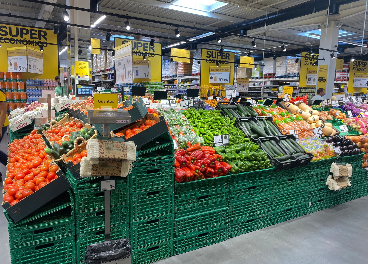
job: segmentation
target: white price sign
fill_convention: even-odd
[[[230,67],[211,67],[210,70],[209,79],[209,83],[229,83],[230,81]]]
[[[39,58],[28,56],[28,72],[33,73],[39,74],[43,74],[43,58]],[[63,77],[62,79],[64,79]]]
[[[132,56],[131,55],[115,60],[116,80],[116,84],[131,83],[133,83],[133,71]]]
[[[10,127],[12,131],[16,131],[23,128],[28,125],[32,123],[32,120],[28,118],[27,118],[23,120],[19,123],[17,123],[13,125],[10,126],[12,127]]]
[[[176,100],[172,99],[168,101],[170,102],[169,103],[172,108],[176,108],[177,107]]]
[[[16,56],[12,57],[8,57],[8,72],[27,72],[27,57],[25,56]]]
[[[181,108],[189,108],[194,106],[193,101],[194,100],[182,100],[180,103]]]
[[[314,128],[313,131],[316,137],[321,137],[323,135],[322,128],[320,127],[316,128]]]
[[[348,113],[348,117],[351,117],[349,118],[353,117],[352,113],[349,109],[347,112]]]
[[[226,98],[229,98],[236,97],[236,91],[234,90],[226,90]]]
[[[354,76],[353,87],[356,88],[363,88],[368,87],[368,76],[366,75],[356,75]]]
[[[105,180],[100,182],[100,190],[103,191],[107,191],[114,190],[116,186],[115,180]]]
[[[164,108],[170,108],[169,100],[161,100],[161,107]]]
[[[237,87],[236,91],[240,93],[240,92],[247,93],[249,88],[249,79],[237,79]]]
[[[150,78],[149,65],[149,61],[145,60],[141,61],[134,61],[133,66],[133,71],[134,79],[148,79]]]
[[[347,126],[345,125],[340,125],[339,127],[341,131],[341,132],[345,133],[343,132],[348,132],[349,131]]]
[[[306,85],[316,85],[317,83],[318,76],[317,71],[318,70],[309,70],[308,68],[307,72],[307,76]]]
[[[230,145],[229,144],[229,135],[228,134],[224,135],[214,136],[214,143],[215,147],[220,146]]]

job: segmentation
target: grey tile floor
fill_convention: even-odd
[[[305,216],[228,240],[221,243],[176,256],[157,262],[157,264],[282,264],[368,264],[368,196],[356,200]],[[7,225],[7,220],[1,212],[0,215],[0,264],[10,264],[10,256]],[[8,139],[6,134],[0,145],[0,149],[6,152]],[[0,172],[5,176],[5,167],[0,164]]]

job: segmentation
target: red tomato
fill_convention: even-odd
[[[4,182],[6,183],[4,184],[12,184],[13,182],[13,180],[12,179],[8,177],[9,178],[6,178]]]
[[[7,192],[9,195],[13,196],[17,195],[16,194],[19,189],[19,188],[14,186],[14,187],[8,189]]]
[[[19,202],[19,200],[15,199],[17,200],[13,200],[10,204],[12,206],[13,206]]]
[[[56,173],[51,171],[50,171],[47,176],[47,177],[48,180],[52,180],[56,175]]]
[[[19,173],[14,177],[18,180],[23,179],[25,176],[25,174],[23,173]]]
[[[78,154],[74,154],[73,156],[73,160],[80,159],[82,158],[80,154],[76,153]]]
[[[29,189],[33,191],[35,188],[35,184],[32,182],[27,182],[24,187],[27,189]]]
[[[41,182],[38,186],[39,189],[42,188],[48,184],[45,182]]]
[[[23,198],[24,198],[32,194],[34,192],[32,190],[28,189],[24,189],[23,192]]]
[[[17,180],[16,183],[17,186],[24,186],[24,182],[25,184],[24,179],[19,179],[21,180]]]
[[[11,203],[14,199],[14,197],[8,194],[5,194],[3,198],[4,202],[8,202]]]
[[[33,170],[33,175],[36,176],[42,171],[38,168],[37,168]]]
[[[39,186],[39,184],[45,181],[45,178],[43,177],[38,177],[36,180],[36,185]],[[46,176],[47,178],[47,174],[46,172]]]
[[[32,181],[34,178],[33,174],[29,174],[24,177],[25,182],[30,181]]]
[[[15,198],[20,201],[21,200],[23,199],[23,191],[21,190],[19,190],[16,194]]]
[[[51,164],[49,171],[51,172],[55,172],[56,173],[59,169],[58,165],[54,164],[52,166]]]
[[[39,175],[39,177],[41,177],[46,178],[48,173],[47,171],[42,170]]]

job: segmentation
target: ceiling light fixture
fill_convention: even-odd
[[[104,15],[102,16],[94,22],[95,23],[91,25],[91,28],[93,28],[97,26],[100,22],[106,18],[106,15]]]
[[[65,47],[64,49],[59,52],[59,56],[60,55],[65,52],[68,48],[69,47]]]
[[[351,59],[352,62],[356,60],[355,59],[353,56]]]
[[[40,45],[40,51],[44,51],[43,45]]]
[[[128,32],[131,28],[129,20],[126,20],[125,25],[126,30],[128,30]]]
[[[223,42],[222,41],[222,39],[220,38],[216,41],[219,43]]]
[[[147,55],[145,53],[143,56],[143,60],[147,60]]]
[[[106,35],[106,41],[110,41],[111,37],[111,33],[109,31]]]
[[[175,31],[175,35],[178,39],[180,36],[180,32],[178,28],[176,28]]]
[[[63,18],[65,22],[68,22],[70,19],[68,12],[66,10],[62,12]]]
[[[150,41],[150,46],[153,47],[154,45],[155,39],[152,38]]]
[[[253,47],[257,47],[256,46],[255,38],[254,37],[251,43]]]

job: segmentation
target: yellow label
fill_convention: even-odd
[[[26,49],[8,49],[8,57],[22,56],[26,56]]]
[[[34,57],[35,58],[42,59],[43,57],[43,53],[40,51],[36,51],[28,49],[27,50],[28,56]]]
[[[356,74],[358,73],[363,74],[368,72],[368,71],[367,67],[368,63],[367,61],[357,60],[355,60],[350,62],[349,80],[348,85],[348,92],[353,94],[353,93],[357,92],[361,92],[365,93],[367,92],[367,88],[355,88],[354,85],[354,79],[359,77]]]
[[[307,85],[307,71],[309,70],[313,70],[317,71],[318,70],[318,66],[313,66],[314,63],[318,63],[318,54],[310,55],[310,53],[308,52],[303,52],[301,53],[302,57],[301,59],[300,76],[300,81],[299,86],[301,87],[316,86],[314,85]]]
[[[230,72],[230,67],[211,67],[210,70],[212,72]]]
[[[180,49],[175,48],[171,48],[171,55],[173,59],[173,61],[188,63],[190,63],[190,50]]]
[[[130,40],[119,38],[115,38],[115,47],[118,47],[124,44],[132,42],[133,58],[133,64],[135,60],[143,60],[143,55],[146,55],[147,60],[149,60],[151,64],[155,66],[151,68],[151,77],[150,81],[155,82],[161,82],[162,76],[161,69],[162,71],[161,44],[159,43],[154,43],[154,46],[150,46],[150,42],[144,41],[140,41]],[[134,82],[146,82],[148,79],[134,79]]]
[[[337,71],[342,70],[343,70],[344,62],[344,60],[342,59],[336,59],[336,70],[339,70]]]
[[[237,81],[238,84],[245,84],[249,83],[249,79],[242,78],[238,78]]]
[[[285,98],[285,96],[287,93],[290,97],[291,98],[292,98],[293,92],[293,86],[284,86],[283,91],[283,98]]]
[[[118,94],[94,94],[94,108],[100,109],[101,108],[117,108],[118,100]]]
[[[149,65],[149,61],[145,60],[135,60],[137,61],[133,61],[133,65]]]
[[[240,63],[239,67],[248,68],[254,68],[254,57],[240,56]]]
[[[91,50],[91,54],[98,54],[102,53],[100,51],[101,46],[100,39],[91,38],[91,45],[92,49]]]
[[[307,74],[317,74],[317,70],[312,70],[308,69],[307,72]]]
[[[326,90],[327,84],[328,66],[329,65],[320,65],[318,69],[317,89],[322,88]]]
[[[83,78],[89,76],[89,63],[85,61],[75,61],[75,75],[78,75]]]

